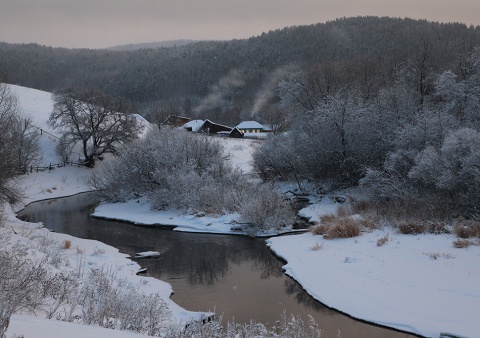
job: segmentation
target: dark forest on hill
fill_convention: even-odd
[[[331,93],[346,85],[357,88],[366,100],[371,99],[383,88],[393,85],[403,70],[414,67],[421,68],[427,78],[449,69],[458,74],[463,74],[467,56],[480,42],[480,28],[456,23],[445,24],[421,20],[369,17],[356,17],[305,26],[296,26],[268,32],[248,39],[227,41],[202,41],[180,46],[156,48],[143,48],[126,51],[54,48],[35,44],[16,44],[0,43],[0,75],[6,82],[48,91],[64,88],[95,88],[109,95],[128,99],[150,120],[159,120],[170,114],[213,119],[220,123],[235,124],[242,120],[255,118],[267,124],[279,107],[280,98],[278,84],[293,74],[310,74],[311,82],[309,86]]]

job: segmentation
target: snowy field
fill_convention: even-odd
[[[321,237],[308,234],[282,236],[269,239],[267,243],[274,252],[288,262],[285,267],[286,273],[293,277],[315,298],[327,305],[357,318],[429,337],[436,337],[448,333],[462,337],[479,337],[480,325],[478,318],[480,311],[480,246],[473,246],[463,249],[455,249],[452,244],[455,239],[453,235],[400,235],[394,229],[386,228],[366,233],[354,239],[325,240]],[[128,210],[121,205],[101,206],[96,211],[96,216],[119,218],[140,223],[164,223],[180,225],[183,231],[222,232],[231,232],[231,218],[210,219],[172,213],[154,214],[144,204],[127,202]],[[24,187],[28,197],[22,204],[37,200],[69,195],[88,190],[87,180],[92,170],[83,168],[68,167],[56,169],[50,173],[35,173],[22,177],[19,183]],[[71,240],[73,249],[80,246],[93,265],[108,264],[118,269],[133,283],[143,284],[142,280],[147,279],[146,289],[161,292],[168,299],[171,289],[169,285],[155,279],[136,276],[139,266],[113,248],[98,242],[83,240],[60,234],[48,234],[60,242],[67,238]],[[14,316],[7,337],[24,333],[26,337],[66,337],[62,332],[79,332],[78,337],[110,337],[108,330],[86,327],[78,328],[73,324],[54,322],[26,316]],[[50,93],[13,86],[13,90],[19,97],[25,112],[29,113],[40,126],[44,126],[51,109]],[[225,140],[226,147],[232,152],[232,160],[247,174],[251,169],[250,157],[251,149],[259,141],[251,140]],[[329,199],[324,199],[300,212],[304,216],[316,220],[324,213],[333,211],[337,205]],[[46,154],[43,159],[46,163],[56,160],[53,150],[54,142],[44,139],[42,146]],[[176,318],[186,318],[200,314],[189,313],[169,301]],[[14,219],[11,212],[10,221],[14,227],[39,228],[38,224],[25,223]],[[72,265],[76,262],[77,249],[65,252]],[[384,237],[389,238],[383,246],[377,246],[378,239]],[[112,337],[135,337],[135,335],[112,333]],[[119,215],[118,207],[127,210],[126,215]],[[105,251],[100,256],[91,253]]]

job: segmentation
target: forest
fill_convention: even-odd
[[[132,49],[128,50],[102,49],[95,50],[55,48],[33,44],[16,44],[0,43],[0,76],[5,82],[48,91],[64,88],[99,90],[111,96],[126,98],[146,117],[153,121],[160,121],[170,114],[214,120],[220,123],[235,125],[243,120],[254,119],[269,124],[279,110],[278,83],[288,75],[299,71],[322,73],[325,81],[323,90],[333,92],[347,84],[359,89],[365,99],[371,99],[383,88],[394,84],[400,72],[416,63],[415,67],[423,67],[427,92],[431,87],[432,76],[448,69],[463,76],[465,61],[472,49],[480,44],[480,28],[457,23],[441,23],[407,19],[368,17],[356,17],[305,26],[295,26],[273,31],[243,40],[221,41],[202,41],[170,47]]]

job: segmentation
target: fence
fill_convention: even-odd
[[[49,172],[57,168],[59,168],[69,166],[75,166],[82,167],[86,165],[83,163],[76,162],[70,161],[64,161],[63,163],[59,163],[55,164],[50,163],[48,166],[30,165],[29,167],[24,167],[20,168],[20,173],[24,174],[36,172],[43,172],[48,170]]]

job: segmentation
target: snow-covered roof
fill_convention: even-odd
[[[187,128],[191,128],[192,131],[197,132],[203,125],[205,121],[203,120],[193,120],[183,125],[182,128],[187,129]]]
[[[245,122],[241,122],[238,126],[237,124],[236,128],[241,129],[264,129],[264,126],[259,123],[255,121],[243,121]]]

